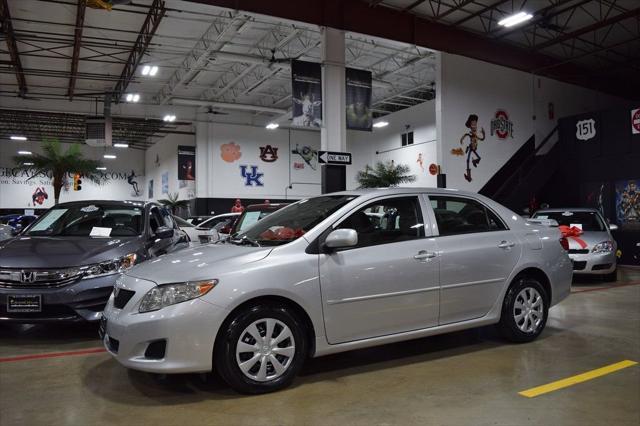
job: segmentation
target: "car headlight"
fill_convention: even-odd
[[[141,313],[159,310],[164,307],[194,299],[202,296],[206,294],[217,285],[218,280],[213,280],[168,284],[155,287],[149,291],[141,300],[138,311]]]
[[[614,248],[613,247],[613,242],[611,241],[605,241],[595,245],[592,250],[592,253],[605,253],[612,252]]]
[[[86,266],[79,269],[84,273],[83,278],[92,278],[114,274],[123,272],[129,269],[135,265],[138,256],[135,253],[131,253],[116,259]]]

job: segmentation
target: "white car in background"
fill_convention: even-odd
[[[178,224],[179,228],[187,234],[192,242],[198,242],[198,237],[196,227],[192,224],[186,220],[177,216],[173,216],[174,220]]]
[[[227,213],[223,214],[217,215],[203,222],[195,228],[195,232],[196,236],[191,240],[198,241],[203,244],[214,242],[228,237],[230,230],[241,213]]]

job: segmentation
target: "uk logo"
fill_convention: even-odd
[[[245,186],[256,186],[260,187],[264,186],[262,180],[264,173],[258,171],[258,166],[253,165],[251,166],[244,165],[240,165],[241,176],[245,179]],[[250,172],[246,169],[250,168]]]
[[[262,161],[269,162],[274,162],[278,159],[278,155],[277,154],[278,148],[276,147],[272,147],[271,145],[267,145],[264,147],[259,147],[260,151],[260,158]]]

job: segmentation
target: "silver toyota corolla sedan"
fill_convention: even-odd
[[[561,244],[559,229],[529,222],[504,207],[480,195],[455,190],[400,188],[342,192],[301,200],[278,211],[221,244],[200,246],[157,258],[128,270],[118,281],[104,313],[100,331],[107,350],[126,367],[156,373],[204,372],[215,369],[230,386],[243,393],[262,393],[286,387],[293,379],[306,358],[492,324],[496,324],[509,341],[527,342],[536,338],[545,326],[549,308],[569,296],[573,264]]]
[[[600,276],[606,281],[617,281],[617,244],[610,231],[617,229],[616,225],[608,225],[598,210],[590,208],[565,208],[563,209],[546,209],[537,211],[533,216],[534,219],[545,219],[554,220],[561,226],[580,229],[576,236],[567,237],[569,257],[573,260],[574,274],[585,274]]]

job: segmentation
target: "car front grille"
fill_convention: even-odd
[[[73,283],[82,277],[83,272],[76,268],[56,269],[18,269],[0,268],[0,288],[33,289],[61,287]]]
[[[117,288],[116,293],[114,299],[114,307],[119,309],[123,309],[135,293],[134,291]]]
[[[569,249],[568,253],[571,254],[588,254],[589,252],[589,250],[587,249]]]

